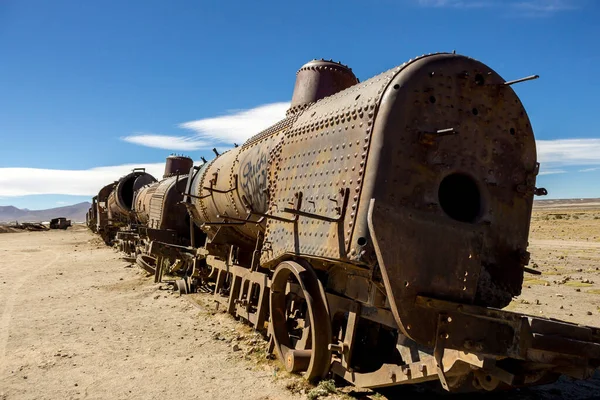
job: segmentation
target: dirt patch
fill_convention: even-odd
[[[2,235],[0,249],[0,399],[76,399],[80,398],[145,399],[217,398],[222,399],[301,399],[303,395],[286,390],[287,383],[300,378],[285,375],[274,367],[277,363],[266,359],[265,346],[248,327],[223,314],[211,315],[214,311],[201,305],[192,305],[189,300],[174,293],[167,284],[157,285],[138,268],[132,268],[113,250],[103,245],[87,230],[66,230]]]
[[[557,208],[547,207],[534,209],[531,223],[530,244],[531,260],[529,266],[539,271],[542,275],[525,275],[523,290],[521,295],[514,299],[507,309],[519,312],[556,318],[571,322],[596,326],[600,326],[600,296],[594,293],[600,292],[600,208],[590,207],[587,203],[584,207],[563,207]]]

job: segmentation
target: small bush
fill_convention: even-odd
[[[318,386],[313,389],[306,395],[309,400],[315,400],[322,396],[326,396],[329,394],[337,393],[337,389],[336,389],[334,380],[324,380],[319,382]]]

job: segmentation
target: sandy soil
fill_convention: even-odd
[[[78,227],[73,230],[1,234],[0,243],[0,399],[174,399],[191,398],[214,399],[279,399],[302,398],[286,389],[295,378],[280,377],[271,363],[246,355],[257,347],[251,331],[224,314],[211,315],[211,309],[193,306],[191,302],[167,289],[167,285],[156,284],[137,268],[128,268],[129,264],[83,227]]]
[[[600,207],[592,208],[573,206],[567,209],[562,205],[558,208],[535,208],[531,224],[530,246],[531,260],[529,266],[539,271],[541,275],[526,274],[522,293],[506,308],[510,310],[545,316],[582,324],[600,326]]]
[[[301,379],[282,371],[278,363],[265,357],[266,343],[247,326],[220,312],[201,294],[181,297],[171,291],[168,284],[154,284],[153,279],[137,268],[132,267],[81,225],[65,231],[31,232],[0,234],[0,400],[17,399],[74,399],[93,398],[130,399],[178,399],[182,398],[221,399],[304,399],[316,390]],[[531,264],[541,275],[527,275],[522,294],[508,306],[509,310],[552,317],[579,323],[600,326],[600,208],[561,206],[537,208],[532,219],[530,244]],[[593,380],[573,382],[563,379],[556,384],[492,395],[484,398],[521,399],[600,399],[600,372]],[[338,386],[327,399],[381,399],[386,397],[373,392]],[[422,395],[422,388],[399,388],[390,398],[411,398]],[[445,398],[465,398],[446,394]]]

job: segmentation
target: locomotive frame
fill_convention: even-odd
[[[446,391],[491,390],[545,383],[565,374],[580,379],[588,378],[600,364],[600,329],[501,310],[520,292],[530,255],[526,250],[533,196],[547,193],[534,185],[539,166],[536,160],[533,132],[522,104],[510,86],[533,77],[507,82],[487,66],[470,58],[445,52],[418,57],[360,84],[349,68],[333,61],[313,60],[299,70],[290,109],[283,120],[232,149],[175,177],[175,187],[184,182],[180,203],[188,210],[190,227],[185,244],[167,238],[162,228],[149,241],[148,224],[123,211],[121,215],[130,225],[118,233],[120,249],[136,256],[138,264],[161,280],[164,272],[181,274],[177,284],[181,293],[199,290],[210,293],[231,314],[245,320],[269,339],[269,352],[276,354],[288,371],[301,373],[312,382],[332,373],[357,386],[372,389],[437,380]],[[100,190],[87,222],[103,234],[103,204],[115,192],[120,180]]]

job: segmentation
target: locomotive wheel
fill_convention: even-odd
[[[153,264],[155,265],[155,259],[147,255],[141,254],[139,255],[138,255],[136,259],[136,263],[143,269],[150,274],[155,274],[155,266],[153,266]]]
[[[175,281],[180,295],[189,293],[189,291],[187,283],[184,279],[179,279]]]
[[[270,314],[272,330],[272,337],[275,351],[279,359],[289,372],[304,372],[305,379],[312,381],[325,377],[329,370],[331,359],[331,352],[328,348],[332,337],[332,329],[324,290],[314,271],[308,266],[304,266],[292,261],[287,261],[278,265],[272,278],[270,298]],[[297,293],[286,291],[288,281],[297,283],[300,289]]]

